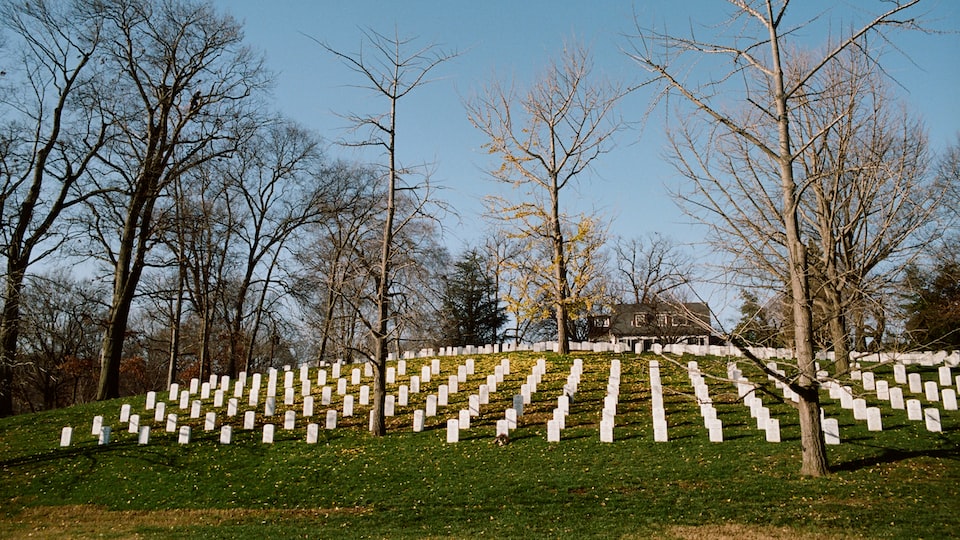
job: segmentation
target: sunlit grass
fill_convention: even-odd
[[[203,432],[203,418],[192,420],[171,401],[167,406],[193,428],[193,442],[183,446],[143,409],[143,396],[0,420],[0,462],[3,468],[0,537],[203,537],[207,538],[282,537],[590,537],[945,537],[960,531],[955,502],[960,500],[960,424],[957,413],[943,413],[943,434],[928,433],[922,422],[907,421],[905,412],[883,408],[884,432],[872,432],[824,394],[826,414],[840,419],[843,444],[828,448],[834,473],[823,480],[799,477],[799,427],[789,404],[763,398],[781,424],[783,443],[767,443],[730,383],[707,381],[724,426],[725,443],[710,443],[692,395],[682,358],[678,364],[661,361],[670,443],[654,443],[647,357],[587,353],[564,357],[526,353],[475,356],[476,371],[420,433],[412,433],[412,415],[466,358],[441,357],[441,371],[390,420],[388,437],[376,438],[366,433],[368,408],[357,405],[353,418],[339,418],[337,430],[322,430],[324,411],[316,385],[315,421],[321,424],[318,444],[306,444],[297,376],[297,429],[283,431],[282,389],[274,418],[263,417],[262,397],[255,431],[242,430],[242,413],[233,419],[235,440],[227,446],[219,443],[219,430]],[[511,359],[510,373],[457,444],[446,444],[446,419],[454,417],[505,356]],[[548,370],[506,446],[493,445],[495,427],[539,357],[547,357]],[[583,358],[584,372],[560,443],[547,443],[547,424],[575,357]],[[606,391],[611,357],[622,359],[622,373],[614,444],[599,441],[600,412]],[[153,429],[150,445],[140,446],[116,419],[122,403],[129,403]],[[115,428],[112,444],[98,447],[89,427],[96,413]],[[699,359],[702,370],[719,377],[726,373],[725,359]],[[275,444],[260,443],[265,419],[277,424]],[[75,426],[74,445],[59,449],[60,428]],[[425,360],[416,359],[391,388],[407,383]],[[740,362],[748,377],[759,380],[759,373]],[[332,408],[342,408],[342,398],[334,393]],[[227,420],[225,408],[218,412],[218,425]]]

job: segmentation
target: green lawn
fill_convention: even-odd
[[[647,356],[583,353],[584,373],[560,443],[547,443],[546,425],[574,358],[525,354],[476,356],[477,370],[421,433],[412,432],[412,414],[465,358],[443,357],[441,373],[390,420],[390,435],[379,439],[366,434],[367,408],[358,405],[354,418],[341,418],[336,430],[324,430],[318,388],[315,420],[321,424],[319,444],[305,443],[305,422],[299,417],[294,431],[282,430],[284,406],[277,404],[275,444],[262,444],[262,413],[254,431],[241,430],[242,414],[230,419],[218,410],[218,424],[229,419],[235,428],[233,444],[219,444],[219,431],[203,432],[203,418],[193,420],[172,401],[166,406],[194,429],[192,443],[183,445],[144,409],[144,396],[0,420],[0,538],[364,538],[536,538],[644,538],[652,536],[670,538],[940,538],[960,535],[960,413],[942,410],[943,433],[929,433],[922,422],[907,421],[906,413],[882,405],[884,432],[872,432],[823,392],[826,414],[840,420],[842,445],[828,447],[833,473],[821,479],[799,477],[799,431],[791,406],[763,397],[773,416],[780,419],[783,443],[767,443],[737,396],[734,384],[707,379],[724,427],[724,443],[710,443],[683,366],[660,360],[670,442],[654,443]],[[457,444],[446,444],[446,425],[504,356],[511,358],[511,372]],[[547,356],[548,371],[506,446],[493,444],[495,426],[537,360]],[[599,422],[611,358],[620,358],[623,366],[614,443],[599,442]],[[130,403],[152,429],[150,444],[142,447],[117,419],[122,403]],[[92,418],[99,413],[114,427],[112,443],[101,447],[90,432]],[[727,359],[699,359],[702,370],[724,377]],[[59,448],[60,429],[67,424],[76,428],[70,448]],[[753,381],[761,377],[742,360],[738,364]],[[425,360],[408,360],[408,379]],[[894,381],[891,368],[878,368],[878,376]],[[924,380],[936,380],[936,370],[925,369]]]

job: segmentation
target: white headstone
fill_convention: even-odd
[[[387,417],[391,417],[395,416],[396,398],[393,394],[385,395],[384,415]]]
[[[178,443],[181,444],[188,444],[190,441],[191,431],[191,427],[187,425],[183,425],[185,426],[180,426],[179,430]]]
[[[397,375],[401,376],[405,376],[406,374],[406,360],[402,359],[400,359],[397,363]]]
[[[337,378],[337,395],[345,395],[347,391],[347,380],[344,378]]]
[[[928,408],[923,410],[923,417],[925,421],[926,429],[931,432],[942,432],[942,428],[939,409],[935,408]]]
[[[939,401],[939,387],[935,381],[928,381],[924,383],[925,399],[930,402],[935,402]]]
[[[440,371],[441,364],[439,359],[433,359],[431,362],[430,371],[431,375],[437,375],[441,372]]]
[[[220,389],[217,389],[214,394],[214,398],[213,407],[222,407],[224,399],[224,391]]]
[[[138,438],[138,445],[146,445],[149,443],[150,433],[150,426],[141,426],[139,431]]]
[[[421,380],[419,376],[414,375],[410,377],[409,386],[409,392],[415,394],[420,392],[420,384]]]
[[[436,395],[431,394],[426,397],[426,416],[431,417],[436,416],[437,412],[437,403],[438,399]]]
[[[314,412],[314,397],[312,395],[303,397],[303,406],[302,413],[304,417],[308,418],[313,416]]]
[[[479,416],[480,412],[480,396],[476,394],[471,394],[468,399],[468,409],[471,416]]]
[[[400,384],[398,388],[397,405],[403,407],[407,406],[409,402],[409,389],[407,385]]]
[[[905,409],[905,403],[902,390],[900,387],[893,387],[889,389],[889,397],[891,408],[901,410]]]
[[[712,421],[708,427],[709,435],[709,440],[712,442],[723,442],[722,421],[717,419]],[[768,421],[768,426],[770,423]]]
[[[201,386],[201,390],[200,395],[201,399],[210,399],[211,386],[209,382],[204,382]]]
[[[600,441],[606,443],[612,443],[613,441],[614,424],[613,421],[603,420],[600,424]]]
[[[189,385],[189,392],[190,394],[194,394],[198,393],[200,385],[200,380],[197,378],[192,378]]]
[[[869,371],[862,373],[862,384],[865,391],[874,391],[876,387],[876,383],[874,373]]]
[[[424,410],[420,409],[416,409],[413,414],[413,432],[422,432],[424,427]]]
[[[201,412],[202,402],[199,400],[194,400],[191,405],[191,409],[190,418],[199,418]]]
[[[912,393],[923,393],[923,386],[920,374],[916,373],[909,373],[908,376],[909,391]]]
[[[311,394],[311,382],[308,377],[301,382],[301,396],[307,396]]]
[[[180,410],[187,410],[190,406],[190,395],[191,393],[187,390],[182,390],[180,394],[179,405]]]
[[[459,365],[457,373],[457,379],[460,384],[466,382],[468,376],[467,373],[467,369],[466,365]]]
[[[906,407],[909,420],[918,421],[923,420],[923,416],[922,407],[920,400],[916,399],[908,399],[906,402]]]
[[[766,436],[766,441],[769,442],[777,443],[781,442],[780,427],[779,420],[775,418],[771,418],[767,420],[765,432]]]
[[[276,409],[276,398],[271,396],[266,398],[265,402],[264,411],[264,416],[274,416]]]
[[[287,410],[284,415],[284,421],[283,430],[291,430],[295,429],[296,415],[295,411],[291,410]]]
[[[156,402],[156,391],[148,391],[146,397],[145,410],[153,410],[155,406]]]
[[[359,404],[362,406],[368,406],[370,403],[370,385],[362,385],[359,389]]]
[[[496,436],[508,436],[510,431],[509,424],[508,420],[504,419],[501,419],[496,421]]]
[[[459,378],[455,375],[450,375],[448,378],[448,394],[454,394],[458,393],[459,389]]]
[[[471,375],[475,374],[475,360],[472,358],[468,358],[465,362],[466,371],[468,376]]]
[[[373,366],[371,362],[365,362],[363,368],[363,372],[365,377],[373,377],[374,373],[373,368]]]
[[[875,385],[877,399],[887,401],[890,399],[889,392],[889,383],[884,380],[876,380]]]
[[[939,382],[941,386],[952,386],[952,379],[951,368],[945,365],[939,367],[938,370]]]
[[[248,405],[253,407],[257,406],[259,399],[259,387],[255,385],[251,387],[249,393]]]
[[[295,402],[295,391],[293,387],[289,388],[285,388],[284,393],[284,405],[289,406],[293,405]],[[287,372],[292,373],[293,372]]]
[[[559,423],[555,420],[549,420],[547,428],[548,434],[548,442],[559,442],[561,429]]]
[[[478,395],[480,404],[483,405],[489,404],[490,388],[488,384],[481,384],[478,390]]]
[[[942,397],[942,401],[944,410],[949,411],[954,411],[958,410],[957,395],[956,391],[952,388],[944,388],[941,393]]]
[[[227,406],[227,416],[230,417],[236,416],[238,411],[238,398],[229,398]]]
[[[255,411],[249,410],[244,413],[243,429],[248,430],[252,430],[255,426]]]
[[[179,383],[171,383],[169,390],[169,394],[168,401],[175,401],[179,399]]]
[[[448,406],[449,402],[449,392],[447,384],[442,384],[438,386],[437,399],[437,406]]]
[[[386,384],[396,384],[396,368],[392,366],[389,367],[387,367],[386,374]]]
[[[103,416],[99,415],[93,417],[91,429],[91,435],[99,435],[101,432],[103,424]]]
[[[653,424],[654,428],[654,438],[655,442],[668,442],[668,437],[667,424],[665,420],[654,420]]]
[[[328,386],[323,386],[321,392],[321,405],[330,405],[332,402],[332,388]]]
[[[172,433],[176,431],[177,425],[177,415],[172,413],[167,415],[166,426],[166,432]]]
[[[898,384],[907,384],[907,378],[906,369],[905,365],[898,363],[893,365],[894,380]]]
[[[469,410],[465,409],[461,409],[459,412],[459,417],[458,417],[460,429],[470,429],[470,425],[471,415]]]
[[[431,369],[429,365],[423,365],[421,368],[421,374],[420,379],[422,383],[426,383],[431,381]]]
[[[327,410],[325,420],[325,428],[329,430],[335,429],[337,424],[337,412],[334,408],[329,410]]]
[[[134,434],[138,433],[140,425],[140,415],[136,414],[132,414],[129,418],[128,425],[128,432]]]
[[[339,360],[333,364],[331,368],[331,377],[335,379],[341,378],[341,365]]]
[[[155,410],[154,421],[159,422],[163,420],[165,416],[165,411],[166,403],[161,401],[156,404]]]
[[[359,385],[361,380],[362,373],[360,368],[353,368],[351,372],[351,385]]]
[[[352,417],[354,412],[354,397],[351,393],[344,396],[343,403],[343,417]]]
[[[73,428],[69,426],[62,427],[60,442],[60,447],[66,447],[70,446],[72,439]]]
[[[840,440],[839,423],[838,419],[832,418],[824,418],[821,422],[821,426],[824,436],[825,443],[828,445],[840,445]]]
[[[211,431],[215,429],[216,423],[216,413],[212,412],[209,412],[205,414],[204,429],[206,431]]]
[[[868,429],[870,431],[882,431],[882,427],[881,412],[879,407],[870,407],[866,409],[866,417]]]
[[[310,423],[307,427],[306,442],[309,444],[316,444],[318,441],[319,429],[319,425],[315,423]]]
[[[459,440],[459,421],[456,419],[450,419],[447,421],[446,440],[447,443],[457,443]]]
[[[263,427],[262,438],[262,442],[268,444],[272,444],[274,441],[275,428],[274,424],[265,424]]]
[[[324,369],[320,369],[318,372],[317,385],[321,387],[327,385],[327,371]]]

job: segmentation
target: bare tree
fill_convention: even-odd
[[[104,198],[101,205],[91,207],[92,218],[89,223],[93,240],[100,245],[105,258],[113,272],[113,292],[101,353],[101,376],[98,399],[119,396],[120,363],[127,323],[140,279],[147,265],[147,256],[157,239],[157,214],[165,209],[158,206],[174,180],[195,166],[231,152],[245,127],[247,99],[265,83],[260,59],[242,45],[242,32],[238,21],[218,14],[211,5],[182,1],[107,1],[99,4],[105,15],[109,46],[103,59],[108,69],[115,70],[116,101],[112,104],[111,121],[123,132],[102,158],[113,174],[108,179],[118,183],[121,196]]]
[[[353,54],[341,52],[320,41],[321,46],[341,60],[365,81],[364,87],[386,102],[387,112],[380,114],[347,116],[357,132],[363,132],[359,141],[346,143],[350,146],[372,147],[383,151],[386,161],[385,167],[384,214],[379,266],[376,270],[376,315],[370,328],[372,351],[370,358],[374,368],[374,384],[372,433],[380,437],[386,433],[384,406],[386,395],[386,364],[390,334],[392,288],[395,270],[394,252],[396,234],[419,213],[429,196],[429,185],[418,186],[408,183],[413,172],[400,164],[397,147],[398,105],[412,92],[428,82],[427,76],[441,64],[453,58],[455,54],[441,52],[434,44],[414,49],[413,40],[367,31],[363,33],[364,44],[372,47],[373,57],[366,55],[363,49]],[[413,206],[414,210],[405,216],[397,216],[398,193],[405,192],[413,199],[418,191],[424,192]]]
[[[650,233],[646,239],[638,237],[628,239],[621,237],[616,238],[613,246],[616,268],[616,279],[623,290],[620,296],[624,299],[628,298],[637,304],[651,303],[691,281],[695,275],[692,260],[671,239],[658,233]]]
[[[94,156],[107,140],[108,123],[103,117],[93,83],[97,68],[92,60],[100,47],[102,20],[93,13],[85,12],[81,2],[5,3],[0,11],[0,18],[20,44],[17,69],[13,64],[6,66],[21,84],[19,88],[0,97],[0,105],[6,126],[0,140],[0,251],[6,262],[3,280],[3,306],[0,312],[0,417],[13,414],[12,388],[14,364],[17,356],[22,290],[29,265],[52,255],[67,237],[68,228],[61,226],[63,214],[95,193],[84,180]]]
[[[592,63],[588,51],[579,46],[567,46],[560,60],[552,63],[526,93],[519,95],[495,81],[467,105],[469,120],[489,139],[484,148],[500,157],[502,163],[490,173],[499,181],[526,188],[528,200],[518,204],[497,198],[493,203],[504,218],[513,221],[525,234],[549,243],[552,269],[551,301],[557,322],[559,350],[562,355],[570,352],[567,325],[570,293],[560,197],[560,193],[612,145],[612,137],[621,125],[612,110],[623,93],[615,86],[605,82],[590,82]]]
[[[816,379],[808,250],[801,225],[802,195],[808,184],[795,171],[802,155],[822,134],[801,132],[792,122],[793,113],[801,106],[818,76],[850,49],[871,55],[865,36],[880,34],[890,29],[916,26],[912,19],[901,19],[919,0],[898,2],[825,46],[824,51],[814,58],[793,51],[790,40],[799,28],[788,26],[789,1],[730,0],[735,12],[730,23],[721,27],[714,42],[695,37],[685,38],[641,27],[630,55],[664,85],[667,95],[677,95],[693,110],[690,119],[681,118],[672,133],[676,163],[681,173],[692,181],[694,192],[686,198],[698,210],[690,214],[703,216],[726,248],[764,273],[773,269],[787,277],[794,330],[797,371],[794,377],[780,377],[801,397],[798,406],[802,454],[801,474],[816,476],[828,474],[828,461],[820,423],[819,388]],[[698,62],[714,54],[733,62],[724,73],[699,85],[689,77],[689,62]],[[732,111],[726,106],[734,95],[744,106]]]
[[[845,375],[849,369],[851,323],[856,323],[857,335],[862,337],[867,312],[876,299],[884,295],[896,280],[899,272],[929,239],[930,226],[941,197],[926,177],[926,139],[923,126],[891,97],[880,69],[858,51],[848,50],[816,75],[802,93],[792,121],[802,140],[810,140],[797,161],[807,185],[809,197],[801,197],[802,214],[811,242],[817,242],[819,261],[813,268],[817,273],[818,290],[812,291],[814,298],[822,298],[828,332],[835,356],[835,376]],[[803,72],[808,68],[799,62],[795,68]]]

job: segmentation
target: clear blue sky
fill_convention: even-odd
[[[696,25],[712,25],[724,21],[730,8],[722,0],[621,2],[617,1],[582,2],[551,0],[501,1],[445,1],[219,0],[218,5],[244,22],[248,44],[266,53],[267,67],[277,73],[274,90],[276,108],[332,141],[343,136],[346,122],[336,114],[382,112],[384,103],[371,100],[369,94],[351,86],[363,82],[304,33],[347,53],[359,50],[362,29],[419,38],[421,44],[433,43],[462,55],[437,69],[438,79],[400,103],[398,152],[405,164],[433,163],[433,182],[445,189],[439,195],[456,207],[461,217],[447,219],[445,241],[455,255],[466,242],[476,241],[486,226],[479,218],[482,196],[498,188],[484,171],[496,165],[480,149],[484,137],[468,123],[462,101],[494,77],[524,85],[551,58],[556,57],[565,40],[575,39],[591,48],[598,73],[630,85],[646,76],[621,50],[627,46],[625,35],[634,33],[634,15],[679,34]],[[650,118],[641,132],[639,125],[619,134],[613,152],[602,156],[567,201],[600,211],[612,220],[611,233],[631,237],[659,231],[685,243],[704,236],[676,207],[667,192],[681,180],[664,161],[663,113]],[[960,35],[960,3],[952,0],[926,0],[920,7],[933,27],[954,32],[940,35],[900,34],[898,44],[910,59],[890,54],[886,67],[901,85],[906,100],[926,121],[934,152],[955,141],[960,127]],[[801,0],[791,6],[790,16],[796,24],[826,10],[834,25],[853,23],[857,8],[874,12],[888,4],[873,0],[839,1]],[[650,94],[638,91],[623,102],[621,112],[627,121],[640,122],[648,107]],[[818,44],[825,38],[812,30],[803,36]],[[345,149],[331,148],[331,154],[350,157]]]

